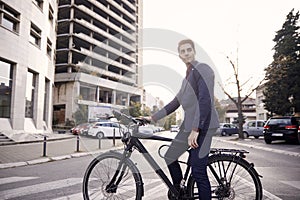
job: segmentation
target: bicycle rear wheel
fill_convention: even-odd
[[[122,154],[114,152],[106,152],[108,153],[101,154],[90,163],[85,173],[83,183],[83,196],[85,200],[101,199],[132,199],[139,200],[142,198],[143,190],[142,178],[137,168],[130,159],[124,159]]]
[[[227,154],[222,154],[218,155],[213,155],[209,157],[207,170],[211,186],[212,192],[212,199],[229,200],[233,199],[238,200],[261,200],[263,195],[262,188],[258,173],[257,173],[252,164],[249,163],[245,160],[240,157]],[[191,197],[195,199],[199,199],[198,194],[198,189],[194,179],[191,175],[188,184],[188,190]]]

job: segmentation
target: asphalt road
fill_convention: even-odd
[[[84,173],[88,164],[94,157],[90,156],[81,157],[35,165],[5,169],[0,170],[0,199],[20,199],[24,200],[41,199],[45,200],[52,199],[58,200],[67,199],[82,199],[81,186]],[[295,153],[299,152],[299,145],[287,144],[282,144],[268,145],[264,144],[262,139],[257,140],[251,139],[243,143],[242,146],[236,143],[228,137],[224,138],[218,137],[213,142],[212,147],[245,149],[251,153],[247,155],[247,160],[254,163],[256,169],[263,178],[261,179],[264,190],[264,199],[278,199],[291,200],[300,199],[300,157]],[[137,164],[142,174],[145,185],[145,197],[142,199],[167,199],[166,195],[167,191],[166,187],[139,154],[134,153],[132,158]],[[163,160],[157,156],[157,148],[162,144],[157,141],[146,141],[146,146],[155,157],[164,170],[166,167]],[[287,154],[283,152],[292,152],[296,154]]]

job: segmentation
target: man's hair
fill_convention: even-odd
[[[194,42],[190,39],[183,39],[185,40],[181,40],[178,44],[178,53],[179,51],[180,46],[182,46],[184,44],[190,44],[195,52],[195,47]]]

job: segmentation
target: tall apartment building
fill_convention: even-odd
[[[74,120],[74,113],[79,109],[79,105],[83,105],[88,106],[90,110],[93,108],[123,108],[129,106],[130,101],[140,101],[143,94],[141,79],[141,53],[139,47],[141,43],[141,35],[139,31],[142,27],[142,0],[60,0],[58,8],[58,28],[57,37],[55,83],[54,96],[54,124],[62,124],[69,120]],[[101,117],[101,111],[95,111],[97,116],[91,117]]]
[[[57,0],[0,0],[0,122],[1,126],[0,131],[16,140],[21,139],[23,133],[43,133],[52,131],[52,86],[54,82],[55,60],[55,56],[54,52],[56,44]]]

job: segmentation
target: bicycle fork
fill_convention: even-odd
[[[126,150],[123,154],[123,157],[121,161],[120,161],[116,171],[114,175],[108,185],[106,186],[105,191],[108,193],[116,193],[118,186],[122,179],[126,171],[127,166],[128,165],[124,164],[126,159],[130,157],[131,153],[132,152],[126,152]]]

